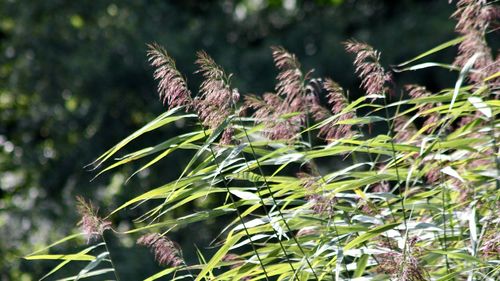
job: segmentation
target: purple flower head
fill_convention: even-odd
[[[274,60],[276,66],[280,71],[277,77],[277,81],[276,90],[278,94],[285,97],[285,99],[288,103],[292,103],[296,99],[300,99],[303,91],[303,75],[300,69],[300,64],[297,59],[295,55],[290,53],[282,47],[278,46],[273,46],[275,47],[271,47]]]
[[[196,63],[199,67],[197,73],[201,73],[204,79],[200,87],[200,94],[194,101],[194,105],[199,117],[204,125],[210,128],[216,128],[223,123],[226,118],[231,114],[232,105],[236,103],[239,98],[239,93],[231,88],[229,83],[230,77],[223,70],[207,53],[201,51],[197,53],[197,58]]]
[[[348,105],[348,101],[346,97],[345,96],[343,88],[338,84],[334,81],[330,79],[326,79],[324,85],[325,90],[328,92],[327,97],[328,97],[328,101],[331,107],[331,110],[333,114],[338,114]]]
[[[261,122],[265,125],[264,133],[267,137],[273,140],[291,140],[295,139],[304,121],[305,116],[302,114],[286,118],[283,117],[283,114],[290,113],[289,111],[290,107],[286,105],[286,102],[279,95],[271,93],[264,94],[262,99],[251,95],[245,97],[245,106],[254,109],[255,111],[253,115],[256,118],[257,122]]]
[[[387,253],[375,255],[378,262],[376,269],[377,272],[386,274],[391,276],[391,280],[406,281],[423,281],[430,280],[428,273],[419,261],[417,257],[421,254],[422,249],[416,246],[417,239],[413,238],[409,238],[407,244],[407,249],[404,253],[394,250],[395,246],[391,244],[385,245],[391,249]]]
[[[390,73],[386,73],[380,62],[380,53],[367,44],[352,40],[344,43],[347,52],[352,53],[356,55],[354,62],[356,72],[362,80],[361,85],[365,91],[369,96],[379,94],[377,95],[383,94],[388,90],[385,86],[386,83],[392,80]]]
[[[405,142],[409,141],[412,137],[416,135],[417,132],[415,126],[411,123],[410,123],[408,118],[404,116],[399,116],[394,119],[394,128],[395,134],[394,139],[398,142]]]
[[[97,216],[98,210],[99,209],[95,208],[91,201],[86,201],[83,197],[77,196],[77,210],[81,217],[81,221],[77,224],[80,225],[82,231],[87,238],[87,243],[94,241],[101,237],[104,231],[111,228],[111,222],[104,220]]]
[[[234,132],[234,128],[232,126],[228,126],[224,131],[221,137],[220,144],[225,145],[230,145],[233,141]]]
[[[485,0],[461,0],[457,2],[457,11],[451,16],[458,20],[455,28],[456,32],[464,36],[465,38],[458,47],[459,51],[454,63],[457,67],[463,67],[474,54],[480,54],[473,66],[476,71],[469,72],[469,79],[475,83],[480,83],[485,78],[491,75],[497,71],[499,66],[498,61],[494,61],[490,49],[487,44],[484,37],[488,27],[496,25],[500,16],[500,8],[496,5],[487,3]],[[495,83],[494,80],[489,83]]]
[[[147,54],[151,65],[156,68],[154,74],[154,79],[159,80],[158,87],[158,91],[160,98],[164,104],[167,103],[171,108],[186,105],[190,106],[192,102],[190,91],[188,89],[185,80],[176,68],[175,61],[170,57],[165,49],[156,43],[148,45],[149,49]]]
[[[335,141],[335,140],[344,138],[348,138],[352,137],[355,133],[353,129],[351,124],[341,124],[337,123],[350,119],[355,118],[355,115],[351,112],[342,115],[323,126],[320,130],[318,134],[319,136],[324,138],[329,142]]]
[[[179,247],[172,241],[166,237],[161,235],[157,233],[152,233],[141,236],[137,241],[137,244],[148,247],[153,252],[155,256],[155,260],[161,265],[169,265],[175,267],[180,266],[183,262],[180,252]]]

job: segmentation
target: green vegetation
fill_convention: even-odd
[[[354,59],[354,74],[343,72],[341,76],[352,76],[357,85],[341,86],[343,80],[325,69],[314,72],[300,63],[301,53],[295,55],[283,47],[273,46],[271,52],[276,69],[273,74],[259,72],[257,65],[245,69],[245,61],[236,60],[224,68],[210,56],[210,47],[197,53],[193,69],[182,59],[176,64],[170,50],[155,43],[148,45],[148,59],[153,68],[159,96],[168,109],[155,118],[131,100],[129,109],[124,95],[114,89],[116,106],[87,98],[87,103],[69,94],[59,120],[63,124],[69,111],[84,116],[95,106],[102,110],[90,134],[103,136],[101,145],[112,147],[88,166],[96,180],[85,185],[106,185],[105,194],[82,192],[96,204],[79,197],[74,201],[75,192],[59,195],[73,211],[67,220],[79,221],[80,231],[60,239],[74,228],[71,222],[54,233],[49,246],[39,247],[37,240],[23,245],[24,263],[48,266],[42,279],[69,280],[138,279],[155,280],[397,280],[497,280],[500,275],[500,239],[498,235],[500,184],[498,152],[498,89],[500,81],[498,62],[488,44],[496,30],[499,10],[496,4],[479,1],[459,1],[455,14],[457,37],[397,65],[384,64],[401,55],[387,48],[382,53],[366,43],[345,37],[335,42]],[[110,124],[100,124],[107,109],[145,125],[115,145],[109,145]],[[26,190],[42,190],[32,186],[44,175],[39,171],[35,178],[18,176],[28,169],[19,169],[17,176],[24,181]],[[72,28],[82,29],[89,21],[76,13],[68,18]],[[52,144],[43,147],[44,159],[58,151],[52,138],[47,138]],[[250,71],[253,78],[247,81],[225,70]],[[428,84],[422,72],[438,73],[439,81]],[[16,191],[5,189],[11,199],[3,201],[4,206],[14,206]],[[276,79],[274,92],[266,92],[264,80]],[[13,269],[5,278],[31,278]],[[270,0],[265,12],[287,13],[287,7],[277,11]],[[83,137],[81,131],[62,136],[74,139],[76,145]],[[108,5],[106,11],[111,17],[119,14],[118,6]],[[459,53],[453,58],[441,55],[456,47]],[[28,110],[33,101],[26,98],[24,103],[15,104]],[[195,71],[195,76],[186,80],[184,68]],[[148,275],[128,275],[137,267]],[[112,172],[112,183],[103,183],[103,177]],[[221,56],[221,64],[239,55]],[[61,207],[54,207],[55,217],[65,212]],[[37,210],[36,206],[25,206],[27,211]],[[295,15],[291,13],[284,19],[292,21]],[[120,187],[128,181],[127,193]],[[18,61],[4,67],[19,66]],[[161,268],[151,266],[154,259]],[[33,247],[39,249],[25,256]],[[328,4],[318,1],[318,7]]]

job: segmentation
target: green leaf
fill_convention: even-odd
[[[433,67],[438,67],[443,68],[449,70],[460,71],[460,68],[457,67],[449,64],[439,63],[432,62],[428,62],[426,63],[418,64],[413,66],[397,70],[396,71],[396,72],[413,71]]]
[[[470,70],[473,66],[478,57],[482,54],[479,53],[475,53],[472,57],[468,59],[468,60],[465,64],[460,72],[458,80],[456,82],[453,93],[453,96],[449,106],[449,111],[451,111],[454,105],[457,95],[458,97],[459,90],[462,84]]]
[[[491,118],[492,116],[492,111],[486,103],[479,97],[469,97],[468,100],[475,107],[488,118]]]
[[[105,245],[104,243],[100,243],[95,245],[94,245],[87,248],[73,255],[75,259],[76,258],[80,258],[80,257],[86,260],[91,260],[95,259],[95,257],[86,254],[94,249],[99,247]],[[66,259],[62,258],[63,261],[55,267],[48,273],[43,276],[40,280],[40,281],[55,273],[56,272],[67,264],[75,260],[73,259]],[[69,256],[67,255],[58,255],[61,256]],[[42,255],[45,256],[52,256],[50,255]],[[28,256],[24,258],[28,259]],[[92,258],[88,259],[88,257]],[[32,257],[34,256],[29,256]]]
[[[181,119],[191,117],[195,117],[198,115],[191,114],[169,117],[178,111],[183,107],[176,107],[162,114],[132,134],[121,141],[103,154],[99,157],[93,162],[86,166],[94,166],[94,169],[97,168],[104,162],[112,156],[118,151],[132,141],[147,132],[152,131],[158,128]]]
[[[214,255],[210,260],[204,267],[195,280],[196,281],[198,281],[205,277],[208,273],[212,271],[214,267],[218,264],[227,253],[232,246],[244,236],[243,232],[238,234],[231,236],[228,237],[222,246]]]
[[[78,277],[79,276],[74,276],[56,280],[59,281],[69,281],[78,280],[77,277],[80,279],[82,279],[90,277],[97,276],[109,273],[109,272],[113,272],[115,270],[112,268],[104,268],[106,269],[101,269],[85,273]]]
[[[142,194],[126,202],[111,212],[107,217],[108,217],[121,210],[135,203],[143,201],[147,201],[152,199],[167,198],[170,192],[176,188],[180,188],[191,184],[202,179],[202,176],[194,176],[192,177],[188,177],[181,180],[169,183]]]
[[[76,261],[91,261],[95,259],[95,257],[91,255],[81,254],[47,254],[45,255],[34,255],[25,257],[26,260],[57,260]]]
[[[31,256],[32,256],[46,250],[55,246],[63,243],[70,240],[80,237],[84,235],[83,233],[75,233],[77,234],[70,235],[63,238],[51,244],[50,245],[36,251],[26,256],[26,257]]]
[[[358,260],[356,264],[356,268],[354,273],[353,276],[354,278],[361,277],[363,274],[366,268],[367,263],[369,258],[369,255],[365,254],[363,254]]]
[[[260,199],[259,196],[253,193],[249,192],[232,189],[229,191],[234,195],[244,200],[258,200]]]
[[[455,280],[455,277],[459,275],[462,272],[458,271],[455,271],[453,272],[441,277],[435,281],[442,281]]]
[[[100,264],[105,258],[109,256],[109,252],[104,252],[100,254],[93,260],[84,268],[80,271],[78,275],[76,276],[75,281],[80,279],[87,275],[90,271]]]
[[[388,224],[380,226],[370,230],[363,234],[357,237],[348,243],[344,246],[344,251],[346,251],[353,248],[362,243],[379,235],[382,233],[394,228],[399,225],[401,224],[399,223],[391,223],[393,224]]]
[[[117,159],[119,161],[107,167],[99,172],[94,178],[97,177],[103,173],[120,166],[125,164],[142,158],[151,155],[160,151],[175,147],[178,148],[182,148],[186,147],[191,142],[185,140],[188,139],[192,142],[200,138],[193,137],[199,135],[201,132],[193,132],[182,135],[173,137],[153,147],[148,147],[121,157]],[[183,143],[179,145],[182,141]],[[192,137],[191,139],[188,138]]]
[[[127,180],[127,181],[134,176],[144,170],[153,165],[174,151],[179,148],[183,148],[191,145],[191,143],[197,140],[201,139],[205,137],[205,133],[204,132],[200,132],[186,140],[177,146],[172,147],[166,150],[145,165],[140,168],[131,175],[130,176]],[[197,153],[201,151],[203,151],[203,149],[199,149]]]
[[[483,264],[486,263],[481,260],[468,254],[459,252],[455,252],[439,250],[432,250],[429,252],[445,255],[449,257],[449,258],[456,259],[464,260],[470,262],[475,263],[479,263]]]
[[[157,280],[159,278],[169,274],[177,270],[177,268],[168,268],[166,269],[161,271],[143,280],[146,281],[150,281]]]
[[[421,54],[420,54],[413,58],[398,65],[396,66],[400,67],[404,66],[422,58],[426,57],[432,54],[440,51],[460,43],[467,37],[463,36],[462,37],[456,38],[454,39],[441,44]]]
[[[192,158],[188,164],[187,164],[179,178],[180,179],[184,176],[191,167],[198,159],[202,154],[204,152],[212,145],[215,140],[225,129],[230,123],[232,119],[233,118],[229,117],[226,120],[209,135],[204,144],[196,153]],[[206,133],[204,132],[204,133],[206,137]]]

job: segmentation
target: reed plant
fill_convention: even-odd
[[[259,95],[241,93],[231,85],[231,76],[205,52],[198,52],[195,64],[203,81],[197,91],[190,86],[176,67],[174,59],[158,44],[148,45],[148,56],[155,71],[159,96],[167,108],[165,112],[111,148],[91,164],[98,175],[135,161],[143,163],[136,173],[151,168],[177,150],[190,150],[192,157],[175,180],[154,188],[125,202],[101,219],[93,205],[80,197],[81,231],[25,257],[30,260],[53,259],[62,261],[44,279],[70,262],[83,261],[87,263],[76,275],[62,280],[73,280],[113,273],[116,280],[126,280],[115,267],[104,237],[105,232],[133,237],[138,244],[151,249],[151,258],[166,268],[159,272],[152,272],[148,280],[355,280],[500,280],[500,165],[498,156],[500,63],[488,46],[486,38],[496,33],[500,10],[495,2],[460,0],[453,16],[459,36],[398,65],[385,67],[380,60],[383,54],[365,42],[350,40],[343,43],[347,52],[352,53],[355,68],[364,96],[354,99],[332,78],[314,76],[314,72],[302,68],[298,58],[279,45],[270,49],[277,71],[275,90]],[[188,263],[183,259],[182,249],[168,237],[173,230],[208,219],[231,218],[214,239],[215,253],[209,257],[198,252],[199,263]],[[402,85],[393,77],[395,72],[425,71],[430,66],[456,73],[456,79],[445,89],[430,91],[423,85]],[[114,159],[128,144],[152,131],[161,130],[182,119],[192,130]],[[150,206],[126,232],[115,230],[109,218],[140,204]],[[194,211],[169,220],[169,214],[181,207],[210,197],[222,199],[216,208]],[[74,254],[56,254],[49,252],[51,248],[85,234],[89,246]],[[424,61],[431,55],[455,46],[459,48],[455,60],[450,62]]]

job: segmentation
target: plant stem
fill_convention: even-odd
[[[269,184],[264,173],[259,160],[253,146],[247,131],[240,117],[239,116],[239,121],[243,131],[247,140],[253,156],[256,162],[259,172],[262,176],[264,182],[264,186],[267,187],[270,197],[274,205],[278,206],[276,199],[275,199]],[[292,235],[294,241],[299,249],[301,253],[304,257],[316,280],[320,280],[319,279],[314,270],[302,247],[295,236]],[[278,213],[285,226],[290,233],[291,229],[285,219],[279,207],[277,209]],[[260,190],[257,187],[257,191],[261,200],[264,209],[267,209],[260,194]],[[246,156],[244,156],[246,163],[248,167]],[[236,106],[233,102],[233,107],[237,107]],[[280,244],[282,244],[278,237]],[[294,267],[290,264],[292,268]],[[285,252],[284,248],[283,249]]]
[[[239,219],[244,229],[245,233],[248,238],[252,248],[255,253],[261,267],[266,278],[266,280],[270,280],[264,265],[251,237],[241,215],[241,214],[236,204],[236,202],[229,188],[225,178],[223,177],[222,176],[223,180],[222,181],[224,186],[233,205],[236,210]],[[218,171],[219,169],[220,165],[217,161],[217,159],[214,151],[211,145],[208,145],[209,149],[216,165]],[[207,136],[205,129],[202,124],[203,133],[204,131],[205,136]]]
[[[113,272],[116,279],[116,281],[120,281],[119,275],[118,274],[117,269],[114,264],[113,260],[111,256],[111,252],[109,251],[108,244],[104,235],[104,232],[101,236],[105,246],[107,252],[108,252],[110,260],[111,265],[113,268]]]

